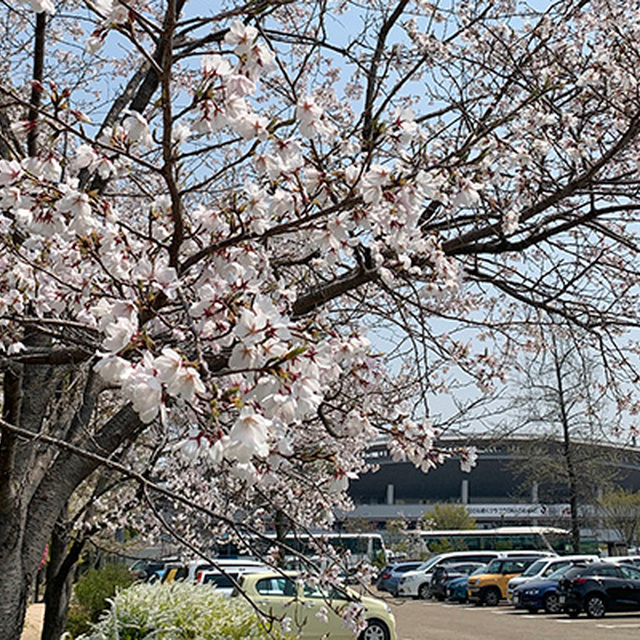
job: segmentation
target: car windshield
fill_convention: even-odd
[[[420,566],[418,563],[409,563],[411,564],[399,565],[395,566],[392,570],[399,573],[402,573],[415,570]]]
[[[487,570],[486,572],[490,574],[496,573],[500,573],[502,565],[503,560],[494,560],[488,565]]]
[[[571,565],[566,566],[566,565],[557,569],[547,576],[545,579],[550,580],[558,580],[564,576],[571,568],[575,568]]]
[[[522,574],[523,577],[527,577],[535,575],[542,570],[545,565],[547,561],[545,560],[538,560],[529,566]]]
[[[488,566],[486,565],[482,565],[473,571],[470,575],[473,576],[482,574],[487,572]]]
[[[417,567],[416,571],[425,571],[429,569],[438,562],[441,558],[442,557],[438,555],[431,558],[423,563],[418,567]]]

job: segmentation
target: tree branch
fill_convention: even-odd
[[[36,31],[35,35],[33,68],[30,106],[27,118],[31,127],[27,136],[27,143],[28,153],[30,157],[35,157],[38,153],[37,137],[38,133],[38,129],[37,124],[39,116],[39,109],[41,102],[41,95],[43,90],[44,72],[45,39],[46,29],[46,12],[41,12],[36,15]]]

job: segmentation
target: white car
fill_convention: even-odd
[[[541,558],[529,566],[521,575],[511,578],[508,583],[507,590],[507,601],[511,604],[513,600],[513,591],[520,585],[530,580],[546,578],[558,569],[580,562],[592,562],[601,559],[596,555],[569,555],[565,556]]]
[[[430,597],[430,583],[433,572],[437,566],[458,562],[478,562],[487,563],[496,558],[512,555],[531,555],[536,557],[551,556],[556,555],[549,552],[531,551],[458,551],[436,555],[425,562],[416,570],[407,572],[400,580],[396,595],[415,597],[425,599]]]
[[[215,586],[218,592],[228,597],[230,597],[234,589],[239,585],[240,579],[244,576],[256,573],[261,573],[272,569],[266,565],[248,566],[227,567],[222,570],[204,570],[197,573],[197,582],[201,584],[209,584]]]
[[[203,560],[194,561],[187,563],[187,573],[186,580],[193,582],[200,582],[202,572],[212,572],[216,573],[229,572],[233,572],[238,573],[246,570],[263,571],[271,568],[253,557],[239,558],[230,558],[214,559],[210,562]]]
[[[613,563],[614,564],[630,564],[640,568],[640,555],[628,555],[624,556],[610,556],[605,558],[601,558],[601,560]]]
[[[395,596],[408,596],[417,597],[425,599],[430,596],[430,584],[432,575],[436,567],[441,565],[467,561],[472,562],[481,562],[486,563],[499,556],[499,552],[483,551],[472,552],[464,551],[439,554],[422,563],[416,570],[408,571],[400,578]]]

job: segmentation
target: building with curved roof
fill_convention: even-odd
[[[542,524],[567,527],[569,522],[569,510],[567,488],[558,482],[542,483],[529,479],[519,471],[519,460],[539,442],[532,437],[501,439],[477,436],[472,439],[450,438],[444,442],[449,446],[474,445],[478,452],[477,465],[468,473],[461,471],[458,459],[452,458],[425,474],[411,463],[394,461],[384,442],[377,443],[369,450],[369,461],[376,469],[351,482],[349,491],[356,507],[354,511],[344,515],[348,519],[365,519],[382,528],[389,519],[404,518],[411,527],[436,503],[459,503],[464,505],[481,528],[511,525],[531,525]],[[602,460],[603,478],[610,478],[614,486],[635,491],[640,491],[640,448],[582,443],[592,458]],[[586,528],[597,528],[597,523],[592,522],[594,513],[592,504],[582,508],[583,524]],[[594,487],[595,491],[603,491],[604,487]]]

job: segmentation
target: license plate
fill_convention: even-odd
[[[519,596],[518,595],[514,595],[513,597],[513,601],[514,603],[518,603],[519,599]]]
[[[564,604],[566,601],[566,596],[562,595],[560,595],[559,598],[559,602],[560,604]]]

